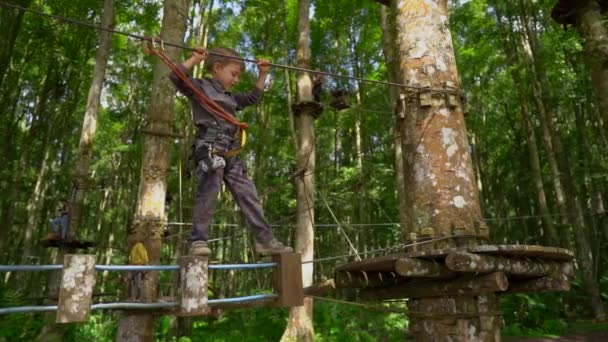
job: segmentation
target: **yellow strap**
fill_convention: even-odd
[[[131,264],[136,265],[147,265],[149,262],[148,254],[146,249],[144,245],[140,242],[138,242],[138,243],[134,245],[129,254],[129,260]]]

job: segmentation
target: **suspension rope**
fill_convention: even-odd
[[[185,50],[192,51],[197,51],[197,49],[169,42],[164,42],[158,38],[154,38],[104,27],[79,20],[58,15],[48,14],[41,11],[23,7],[19,5],[12,4],[4,2],[0,2],[0,6],[11,8],[48,18],[94,29],[122,35],[135,39],[152,42]],[[418,86],[408,85],[400,83],[367,79],[359,77],[338,74],[316,70],[275,63],[269,63],[271,66],[284,69],[322,75],[337,78],[349,79],[361,82],[399,87],[418,91],[451,94],[460,94],[460,90],[453,88],[439,88]],[[221,54],[222,53],[208,52],[211,54],[225,58],[239,60],[244,62],[257,63],[256,60],[245,58]]]
[[[408,310],[402,310],[374,305],[370,305],[362,303],[341,300],[325,297],[316,296],[310,295],[305,296],[318,300],[331,302],[361,307],[368,309],[390,313],[408,314]]]

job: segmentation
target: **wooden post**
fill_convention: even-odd
[[[278,263],[273,272],[273,283],[275,291],[279,296],[275,305],[279,307],[288,307],[303,306],[303,300],[302,266],[300,253],[281,253],[272,256],[274,262]]]
[[[180,266],[180,289],[178,293],[178,304],[179,302],[178,316],[199,316],[208,314],[210,311],[207,302],[208,274],[208,257],[198,256],[181,256],[178,262]]]
[[[93,289],[96,281],[95,272],[95,255],[65,255],[64,260],[64,266],[59,294],[58,307],[56,318],[56,323],[63,323],[84,322],[88,321],[92,299]]]

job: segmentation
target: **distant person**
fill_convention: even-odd
[[[318,73],[313,75],[313,87],[312,91],[315,102],[321,103],[321,99],[323,90],[323,75]],[[316,69],[316,71],[321,71],[318,69]]]
[[[67,237],[67,235],[69,224],[69,216],[67,208],[67,203],[64,199],[58,203],[57,208],[57,217],[49,221],[52,229],[55,234],[59,235],[60,239],[64,241]]]

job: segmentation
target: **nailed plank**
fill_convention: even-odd
[[[399,283],[404,280],[404,279],[394,272],[356,271],[337,271],[335,274],[336,287],[341,288],[359,288],[384,287],[394,285]]]
[[[409,282],[386,288],[374,289],[364,289],[360,291],[360,298],[367,300],[380,300],[410,298],[425,298],[447,296],[456,296],[479,295],[485,293],[501,292],[506,290],[509,284],[506,275],[502,272],[495,272],[495,273],[479,276],[469,275],[460,277],[449,281],[435,280],[424,280]]]
[[[552,292],[570,291],[570,282],[566,279],[560,276],[559,278],[547,276],[533,279],[529,279],[516,281],[511,281],[508,289],[505,293],[529,293]]]
[[[93,289],[96,281],[95,266],[95,255],[71,255],[69,254],[64,256],[64,268],[62,274],[56,318],[56,323],[63,323],[84,322],[88,321],[92,299]]]
[[[335,292],[336,287],[334,279],[328,279],[321,282],[304,288],[303,292],[305,296],[323,296]]]
[[[426,260],[422,259],[405,257],[396,261],[395,268],[396,273],[403,277],[420,278],[449,278],[457,276],[458,274],[452,271],[442,264],[434,260]]]
[[[455,252],[448,255],[445,260],[445,265],[451,270],[457,272],[491,273],[499,271],[504,272],[509,275],[514,275],[528,277],[535,277],[551,275],[556,276],[564,275],[568,278],[574,274],[574,270],[571,263],[567,262],[558,262],[554,260],[547,260],[536,258],[506,257],[502,256],[478,254],[465,252]]]
[[[573,251],[567,249],[555,247],[548,247],[536,245],[481,245],[469,249],[469,252],[476,253],[483,253],[500,255],[505,256],[532,257],[536,257],[546,259],[561,260],[566,261],[573,260],[575,256]]]

